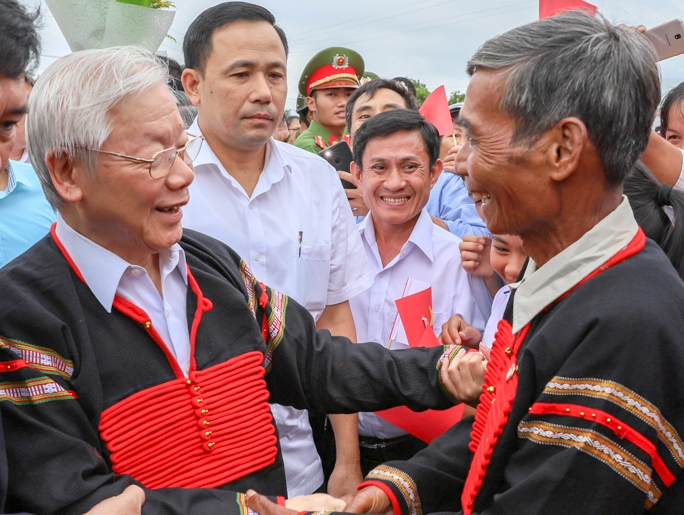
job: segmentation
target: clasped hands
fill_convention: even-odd
[[[338,499],[326,494],[316,494],[295,497],[285,501],[285,506],[280,506],[252,490],[247,491],[247,502],[250,508],[261,515],[295,515],[302,512],[334,511],[339,512],[388,514],[393,515],[393,511],[388,496],[379,488],[370,485],[353,494],[344,496]]]

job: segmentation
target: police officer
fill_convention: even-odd
[[[299,83],[299,92],[306,97],[307,104],[313,118],[308,130],[300,135],[294,143],[297,147],[316,153],[343,139],[346,127],[345,114],[346,103],[353,92],[360,85],[359,78],[364,74],[364,61],[358,53],[350,49],[341,47],[332,47],[320,51],[309,61],[301,75]]]

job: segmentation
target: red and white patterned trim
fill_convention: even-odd
[[[49,378],[46,377],[24,381],[0,383],[0,401],[8,401],[16,405],[37,404],[50,401],[77,399],[78,397],[74,391],[67,390]]]
[[[54,374],[68,380],[72,377],[74,369],[73,361],[65,359],[57,353],[47,348],[33,345],[23,342],[0,336],[0,349],[7,349],[14,353],[27,363],[30,367],[46,374]]]

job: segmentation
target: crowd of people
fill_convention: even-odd
[[[33,81],[40,52],[37,18],[15,0],[0,0],[0,443],[0,512],[46,514],[235,514],[290,515],[304,512],[518,514],[676,514],[684,504],[684,395],[680,376],[684,360],[684,129],[684,83],[671,90],[663,100],[653,49],[638,29],[612,25],[600,16],[575,10],[519,27],[485,42],[466,64],[470,80],[464,103],[450,106],[454,134],[443,134],[420,113],[408,79],[383,79],[367,71],[361,54],[344,47],[329,47],[313,56],[300,75],[297,116],[286,116],[288,40],[268,9],[246,2],[221,2],[198,15],[183,38],[184,66],[135,47],[84,50],[59,58]]]

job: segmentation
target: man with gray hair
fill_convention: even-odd
[[[323,330],[317,334],[312,316],[297,303],[261,284],[233,251],[213,238],[182,228],[181,219],[202,138],[185,132],[174,98],[166,86],[166,68],[143,50],[125,47],[77,52],[54,62],[39,79],[29,102],[28,148],[47,196],[60,215],[50,234],[0,271],[0,348],[3,352],[0,406],[6,431],[9,472],[9,507],[41,513],[78,514],[135,483],[147,488],[143,513],[222,515],[246,513],[244,490],[252,486],[274,496],[286,494],[285,472],[268,400],[318,412],[356,412],[406,404],[417,409],[450,407],[454,403],[440,390],[443,348],[393,353],[373,343],[357,345]]]
[[[371,471],[346,510],[401,515],[451,511],[468,514],[607,514],[680,513],[684,503],[684,416],[681,372],[684,365],[684,285],[660,248],[646,239],[621,191],[624,178],[645,148],[660,95],[658,71],[651,48],[642,36],[630,29],[612,26],[601,17],[572,12],[522,26],[486,42],[467,63],[471,79],[459,121],[466,131],[466,142],[457,156],[458,171],[468,175],[469,192],[480,202],[491,233],[520,235],[529,260],[519,282],[511,286],[511,297],[491,352],[482,393],[474,420],[464,420],[407,462],[389,462]],[[278,512],[258,496],[250,497],[250,506],[262,515]]]

